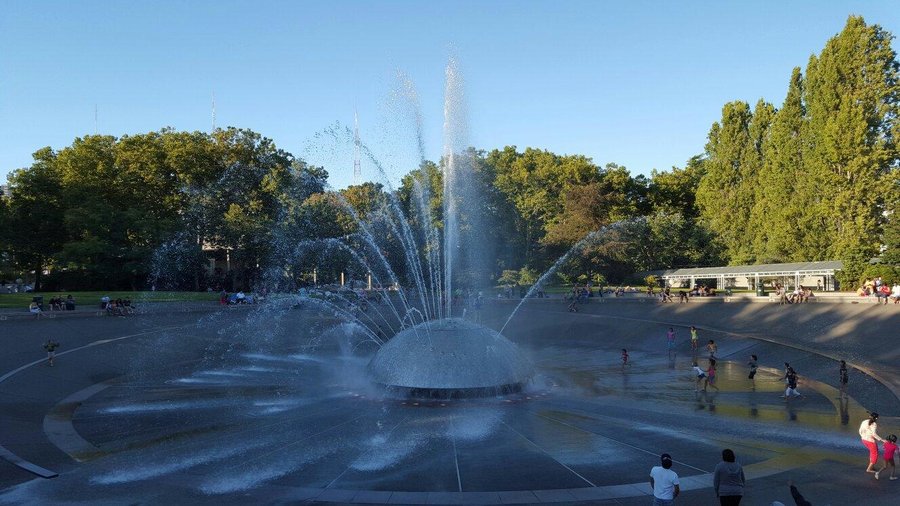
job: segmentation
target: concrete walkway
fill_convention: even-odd
[[[851,379],[851,396],[867,409],[877,408],[883,415],[885,429],[895,430],[900,409],[892,366],[899,356],[893,341],[900,326],[900,311],[867,305],[843,304],[782,306],[766,304],[657,304],[614,299],[581,307],[580,313],[569,314],[561,300],[526,302],[522,315],[514,318],[507,336],[538,349],[555,346],[615,349],[624,345],[646,360],[658,351],[666,326],[675,325],[683,344],[689,324],[701,328],[701,339],[714,338],[720,343],[720,357],[739,366],[750,352],[760,353],[762,366],[776,370],[785,359],[797,364],[802,376],[832,389],[836,384],[836,368],[833,359],[845,357],[857,371]],[[76,393],[144,367],[188,361],[203,354],[208,341],[216,338],[215,331],[196,328],[198,318],[234,320],[247,313],[242,310],[217,313],[218,306],[201,304],[156,308],[133,318],[89,318],[75,321],[64,317],[34,321],[19,318],[0,321],[0,343],[7,353],[0,355],[0,372],[8,375],[0,385],[0,442],[18,455],[61,474],[59,481],[78,474],[80,466],[47,436],[46,418]],[[345,502],[377,504],[395,503],[482,504],[560,502],[594,504],[646,504],[647,492],[640,481],[600,487],[460,493],[298,488],[271,484],[253,491],[254,500]],[[784,482],[790,474],[814,504],[846,504],[863,493],[874,501],[888,502],[897,492],[885,487],[896,483],[873,483],[869,476],[858,476],[864,458],[861,451],[802,461],[807,449],[797,448],[798,457],[750,468],[753,494],[743,504],[767,504],[775,498],[789,505]],[[710,501],[708,476],[696,475],[685,481],[682,504],[706,504]],[[40,343],[49,336],[64,343],[58,365],[51,370],[41,364]],[[6,463],[0,463],[0,490],[28,481],[31,475]],[[492,326],[500,326],[512,303],[495,303],[483,315]],[[165,497],[176,499],[186,485],[179,480],[164,479],[151,487],[171,490]],[[192,502],[228,503],[246,502],[247,496],[192,496]],[[174,344],[178,349],[166,349],[157,362],[142,364],[146,350]],[[123,501],[152,491],[138,487],[124,490]],[[26,487],[5,498],[29,498]],[[679,443],[676,449],[680,455],[690,451],[691,444]],[[160,341],[160,334],[175,328],[183,329]],[[785,474],[785,469],[795,469],[799,461],[802,472]],[[78,489],[73,489],[71,500],[79,500]],[[586,356],[586,366],[599,359]],[[874,382],[867,372],[881,379]],[[40,481],[29,487],[40,489]]]

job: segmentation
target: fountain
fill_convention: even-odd
[[[379,347],[367,368],[371,381],[407,397],[448,398],[491,396],[520,391],[533,375],[532,364],[516,345],[498,332],[460,316],[460,288],[455,286],[457,273],[488,263],[484,249],[474,244],[462,244],[462,211],[481,198],[466,151],[467,140],[462,78],[454,59],[447,66],[444,106],[443,187],[443,241],[439,241],[427,203],[431,198],[427,184],[416,181],[414,216],[407,216],[390,187],[390,181],[383,166],[353,130],[352,141],[357,152],[363,153],[378,170],[389,192],[373,224],[344,201],[344,208],[353,218],[359,231],[354,237],[306,243],[304,247],[317,248],[325,244],[346,252],[367,271],[380,286],[385,280],[397,288],[396,294],[379,294],[381,306],[374,308],[376,315],[346,309],[354,303],[345,297],[324,305],[341,317],[360,325]],[[387,230],[390,237],[399,241],[403,250],[403,266],[393,265],[384,255],[387,239],[376,231],[380,228]],[[477,216],[471,214],[465,217],[465,225],[476,230],[484,227]],[[349,129],[337,136],[346,142],[351,139]],[[384,334],[394,334],[387,340],[381,339]],[[412,287],[408,289],[400,279],[406,280]],[[396,329],[388,320],[396,320]]]

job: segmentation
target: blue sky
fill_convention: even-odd
[[[317,147],[316,134],[337,121],[352,125],[354,110],[359,111],[361,136],[398,172],[405,172],[415,144],[400,135],[409,121],[393,118],[390,98],[398,68],[410,77],[419,93],[427,158],[437,159],[441,151],[444,68],[450,55],[455,55],[464,74],[471,146],[488,149],[510,145],[589,155],[597,163],[617,162],[640,174],[679,165],[702,150],[708,130],[726,101],[767,99],[780,106],[792,67],[804,65],[844,24],[849,13],[858,14],[896,34],[900,32],[900,7],[893,1],[603,2],[520,1],[318,2],[155,1],[55,2],[6,0],[0,3],[0,178],[13,169],[30,165],[31,153],[43,146],[65,147],[77,136],[94,133],[96,104],[99,133],[118,135],[154,131],[166,126],[187,130],[210,130],[211,94],[216,95],[217,125],[247,127],[271,138],[282,148],[328,166],[335,187],[349,183],[353,163]],[[364,178],[374,178],[370,164],[363,163]]]

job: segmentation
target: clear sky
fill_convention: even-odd
[[[410,77],[419,93],[427,158],[436,159],[441,154],[444,68],[451,53],[458,58],[466,83],[470,144],[485,149],[512,145],[588,155],[597,163],[617,162],[638,173],[669,169],[702,151],[707,131],[726,101],[766,99],[781,105],[792,67],[801,66],[843,27],[849,13],[860,14],[895,34],[900,33],[900,5],[895,1],[702,1],[386,1],[74,1],[1,0],[0,5],[0,180],[11,170],[31,164],[31,153],[44,146],[63,147],[96,129],[103,134],[121,135],[152,131],[167,126],[185,130],[211,129],[211,95],[216,97],[217,126],[249,127],[273,139],[280,147],[318,162],[315,135],[336,122],[352,125],[354,109],[359,111],[361,136],[381,153],[416,148],[404,139],[391,139],[390,132],[403,130],[391,116],[390,98],[398,68]],[[337,188],[350,182],[352,162],[327,167]],[[369,164],[363,164],[364,178],[373,178]]]

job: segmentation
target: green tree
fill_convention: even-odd
[[[11,252],[13,265],[24,270],[33,270],[35,274],[35,290],[40,289],[43,271],[52,264],[52,256],[60,249],[63,239],[60,230],[64,212],[61,181],[57,167],[56,153],[48,147],[33,153],[34,162],[30,168],[17,170],[9,176],[10,197],[0,205],[0,210],[3,224],[0,230],[0,245]]]
[[[765,263],[800,261],[809,255],[798,222],[807,210],[805,199],[812,194],[814,189],[807,187],[808,183],[803,166],[803,144],[802,137],[805,133],[806,113],[803,101],[803,79],[799,67],[793,69],[785,101],[773,120],[769,135],[763,145],[763,164],[759,174],[755,201],[751,214],[751,227],[754,233],[753,248],[758,261]]]
[[[533,265],[539,260],[539,246],[547,228],[564,211],[564,197],[573,187],[600,181],[600,170],[587,157],[576,155],[562,157],[548,151],[528,148],[520,154],[514,146],[508,146],[501,150],[493,150],[487,156],[486,163],[494,168],[496,188],[513,204],[517,212],[517,229],[524,237],[524,264]]]
[[[809,208],[797,225],[805,233],[804,247],[810,250],[811,259],[842,258],[846,263],[862,261],[877,254],[886,205],[885,197],[891,172],[900,165],[895,135],[900,121],[900,65],[891,46],[892,35],[877,25],[867,25],[861,16],[850,16],[843,30],[828,41],[819,56],[812,56],[807,67],[806,100],[809,122],[804,140],[803,165],[807,175],[804,181],[805,194],[803,201]]]
[[[750,126],[752,116],[748,103],[738,101],[724,104],[721,121],[714,123],[708,135],[706,170],[697,189],[696,200],[701,212],[701,218],[722,245],[730,263],[739,263],[745,259],[749,216],[748,210],[752,205],[752,195],[746,195],[746,189],[756,181],[744,163],[754,157]]]
[[[695,198],[699,184],[705,173],[705,155],[696,155],[690,159],[683,169],[673,167],[671,171],[663,172],[652,170],[647,193],[647,199],[650,207],[653,211],[662,210],[673,212],[678,212],[687,219],[694,220],[699,216]]]

